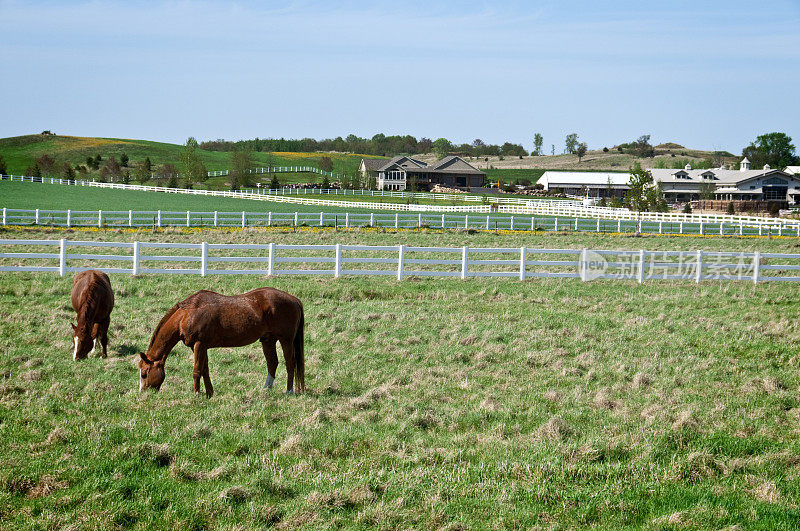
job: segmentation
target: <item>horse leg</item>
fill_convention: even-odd
[[[205,349],[203,348],[201,343],[199,341],[194,343],[193,348],[194,357],[193,378],[194,390],[195,394],[199,394],[200,390],[200,378],[203,373],[202,366],[202,358]]]
[[[292,339],[280,339],[281,348],[283,352],[286,365],[287,375],[287,394],[293,394],[293,389],[295,365],[294,349],[293,346]]]
[[[203,354],[202,367],[203,369],[202,374],[207,397],[209,400],[213,395],[213,387],[211,382],[209,370],[208,361],[207,349],[203,348]]]
[[[278,365],[278,361],[276,349],[276,343],[274,339],[270,338],[261,338],[262,349],[267,363],[268,373],[264,386],[266,389],[272,389],[275,380],[276,370]]]
[[[110,319],[105,319],[100,325],[100,331],[99,338],[102,349],[102,358],[107,358],[107,352],[108,336],[107,334],[110,323]]]

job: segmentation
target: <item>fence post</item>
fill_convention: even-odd
[[[102,226],[102,210],[98,210],[98,228],[101,228]],[[38,211],[37,209],[37,213],[38,214]],[[37,217],[39,216],[37,215]]]
[[[743,236],[743,222],[740,222],[739,225],[739,235],[742,236]]]
[[[554,231],[558,232],[558,217],[555,217],[554,220]]]
[[[659,221],[659,234],[663,234],[663,221]]]
[[[335,248],[335,261],[334,278],[339,278],[341,274],[341,244],[336,243]]]
[[[524,281],[526,274],[526,266],[527,250],[525,246],[520,247],[520,262],[519,279]]]
[[[702,260],[703,252],[702,250],[697,250],[696,255],[696,260],[697,266],[696,270],[695,279],[696,283],[700,282],[702,278],[702,274],[703,262]]]
[[[720,234],[721,236],[724,235],[723,229],[724,225],[724,223],[722,222],[720,222]]]
[[[759,223],[759,236],[762,236],[763,234],[763,224]]]
[[[161,210],[158,210],[157,213],[157,226],[160,228],[162,225],[162,219]]]
[[[586,270],[587,254],[587,249],[585,248],[581,250],[579,257],[579,261],[578,265],[579,271],[579,276],[581,281],[586,282],[587,280]]]
[[[513,231],[514,231],[514,216],[512,215],[510,219],[510,230]]]
[[[201,244],[201,276],[206,276],[207,271],[207,267],[208,251],[207,242],[203,241]]]
[[[444,229],[445,229],[445,214],[442,214],[441,224],[441,228]],[[800,238],[800,234],[799,232],[799,236]]]
[[[753,283],[756,284],[758,283],[760,274],[760,251],[755,251],[753,257]]]
[[[241,225],[243,229],[246,225],[246,215],[245,211],[242,211],[241,221]]]
[[[623,232],[621,230],[621,219],[618,219],[617,228],[617,232],[619,233]]]
[[[468,215],[469,214],[465,214],[465,229],[468,229],[469,220]]]
[[[66,239],[61,238],[60,242],[59,253],[59,274],[61,277],[65,276],[66,270],[66,259],[67,251],[66,253],[67,246]]]
[[[468,250],[468,246],[462,246],[462,259],[461,278],[462,280],[466,279],[467,275]]]
[[[574,224],[574,230],[577,231],[578,231],[578,219],[576,216]]]
[[[399,228],[399,213],[396,213],[395,222],[395,227],[396,229]]]
[[[38,225],[39,223],[40,214],[39,209],[36,209],[35,212],[35,225]]]
[[[320,227],[323,226],[324,220],[323,222],[324,217],[324,213],[322,212],[320,212],[320,219],[319,223]]]
[[[681,221],[679,223],[679,233],[682,234],[684,233],[684,223],[685,222]]]
[[[640,249],[639,254],[639,266],[637,274],[637,279],[640,284],[644,282],[644,278],[645,256],[645,251]]]
[[[642,221],[641,218],[638,222],[637,231],[637,233],[641,233],[642,231]]]
[[[214,211],[214,226],[217,227],[218,225],[218,212],[216,211]]]
[[[600,218],[597,219],[597,223],[596,232],[599,233],[600,233],[601,229],[601,223]]]
[[[133,241],[133,258],[132,271],[132,275],[139,275],[140,248],[140,243],[137,241]]]
[[[418,215],[418,228],[421,228],[422,222],[422,215],[420,212]]]
[[[701,220],[699,225],[700,227],[700,235],[704,235],[704,224]]]
[[[128,218],[129,223],[129,227],[132,227],[133,223],[133,215],[132,210],[129,210],[129,220]]]
[[[532,215],[531,218],[531,225],[530,230],[533,231],[535,230],[535,216]]]
[[[346,212],[345,215],[345,228],[349,228],[349,212]]]
[[[66,225],[67,227],[71,227],[71,210],[69,209],[67,210]]]
[[[404,271],[404,262],[405,246],[402,244],[398,246],[398,256],[397,279],[398,281],[402,280]]]
[[[274,243],[269,243],[268,248],[268,267],[267,272],[268,276],[272,276],[274,273]]]
[[[187,210],[186,217],[186,226],[189,227],[190,227],[190,211]]]

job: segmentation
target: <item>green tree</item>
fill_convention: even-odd
[[[537,156],[542,155],[543,137],[540,133],[534,133],[534,150],[532,155]]]
[[[688,202],[684,205],[682,212],[687,214],[691,214],[692,212],[691,204]]]
[[[230,175],[231,190],[235,190],[252,186],[252,171],[254,167],[254,163],[252,153],[247,149],[242,149],[231,152],[231,165],[232,169]]]
[[[565,143],[566,152],[570,154],[574,154],[577,148],[578,144],[578,133],[571,133],[566,136]]]
[[[716,186],[713,182],[706,181],[699,184],[699,198],[703,200],[713,200],[715,194]]]
[[[273,173],[269,184],[269,188],[273,190],[276,190],[281,188],[281,184],[276,174]]]
[[[150,180],[151,176],[151,172],[147,169],[145,164],[143,162],[135,165],[133,173],[133,178],[137,181],[143,184]]]
[[[730,215],[734,215],[735,213],[735,209],[734,204],[733,202],[729,202],[727,206],[726,213],[726,214]]]
[[[433,142],[433,151],[439,160],[440,159],[444,158],[447,154],[453,150],[452,144],[448,139],[444,138],[440,138]]]
[[[798,157],[795,154],[795,146],[791,143],[792,139],[784,133],[776,132],[770,133],[758,136],[756,140],[743,149],[742,155],[749,159],[753,168],[759,169],[768,163],[772,168],[781,169],[798,161]]]
[[[650,157],[650,158],[654,157],[655,153],[653,146],[650,143],[650,135],[641,135],[633,144],[633,150],[635,155],[641,158]]]
[[[578,156],[579,160],[578,162],[580,163],[583,156],[585,156],[586,152],[587,152],[588,148],[587,144],[584,142],[580,142],[575,149],[575,154]]]
[[[625,203],[630,209],[638,211],[645,211],[650,210],[651,206],[658,206],[659,200],[656,194],[660,194],[660,198],[663,202],[663,193],[654,181],[651,172],[644,169],[637,163],[630,170],[629,189],[625,197]]]
[[[7,175],[8,173],[7,165],[3,157],[1,155],[0,158],[0,175]]]
[[[330,189],[331,185],[330,181],[327,175],[324,175],[321,184],[321,188],[324,189]]]
[[[127,154],[123,152],[120,156],[120,166],[125,167],[127,167],[129,162],[129,158]]]
[[[150,157],[146,157],[144,163],[144,170],[150,174],[152,173],[152,164],[149,158]]]
[[[207,169],[201,161],[197,152],[198,148],[198,143],[194,137],[189,137],[187,140],[181,153],[181,160],[184,171],[184,181],[187,186],[191,186],[192,183],[203,182],[207,179]]]

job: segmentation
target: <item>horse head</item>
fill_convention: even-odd
[[[164,360],[151,361],[144,352],[139,352],[140,359],[139,364],[140,382],[139,389],[142,391],[151,388],[158,391],[165,380]]]
[[[94,341],[92,337],[90,328],[85,325],[77,326],[71,323],[73,334],[73,344],[74,348],[73,353],[73,360],[83,359],[87,357],[94,347]]]

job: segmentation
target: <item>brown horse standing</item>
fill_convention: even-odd
[[[275,343],[280,341],[287,369],[287,394],[293,393],[293,380],[297,383],[299,392],[304,391],[304,316],[302,304],[296,297],[274,288],[260,288],[241,295],[225,296],[211,291],[201,290],[171,308],[160,321],[152,337],[146,354],[140,352],[140,391],[149,388],[159,389],[165,379],[164,364],[173,347],[180,341],[194,351],[194,393],[200,393],[200,379],[202,375],[207,398],[214,394],[209,374],[207,350],[211,348],[246,346],[260,339],[269,372],[264,387],[272,388],[278,363]]]
[[[72,323],[74,348],[73,355],[74,360],[86,358],[99,341],[102,347],[102,357],[106,358],[108,338],[107,333],[114,304],[114,295],[109,278],[105,273],[95,270],[87,270],[79,273],[74,277],[71,298],[72,305],[77,314],[77,326]]]

